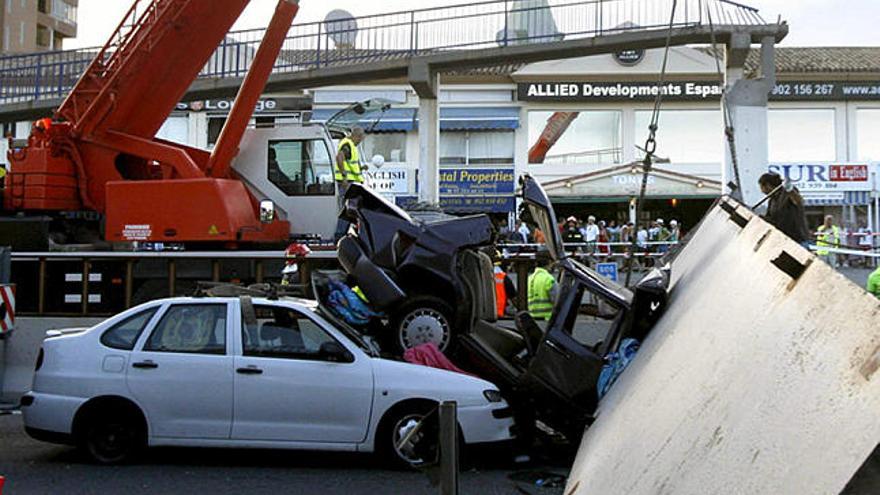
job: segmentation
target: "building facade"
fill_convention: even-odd
[[[641,159],[654,104],[662,50],[649,50],[528,64],[491,67],[442,75],[440,93],[440,204],[451,213],[486,212],[506,219],[515,214],[516,177],[529,172],[544,184],[560,216],[595,217],[619,222],[632,220],[641,177]],[[769,160],[766,168],[788,177],[805,194],[809,224],[817,227],[826,213],[834,215],[838,224],[879,230],[877,180],[880,157],[880,48],[778,48],[776,60],[778,81],[771,95],[768,114]],[[639,223],[658,218],[677,219],[689,229],[721,193],[721,171],[725,145],[720,99],[722,88],[713,51],[705,47],[671,48],[658,131],[655,169],[648,179],[647,196]],[[419,186],[418,97],[405,80],[388,80],[366,84],[267,94],[257,106],[253,121],[256,126],[297,125],[305,121],[323,122],[352,102],[379,97],[393,104],[380,121],[362,121],[369,134],[363,145],[363,156],[382,155],[385,165],[367,173],[373,187],[403,206],[417,201]],[[213,147],[232,104],[231,99],[182,103],[159,132],[160,137],[203,148]],[[758,54],[754,52],[747,63],[747,72],[757,72]],[[15,135],[26,136],[28,125],[18,125]]]
[[[65,39],[75,37],[77,30],[77,18],[78,0],[0,0],[0,24],[3,28],[2,37],[2,53],[9,54],[61,50]]]

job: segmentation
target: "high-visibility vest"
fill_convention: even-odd
[[[496,307],[497,315],[500,319],[504,316],[507,303],[507,297],[504,285],[506,275],[500,267],[496,266],[494,269],[495,291],[496,297]]]
[[[825,225],[822,225],[817,229],[819,234],[817,237],[817,247],[839,247],[840,241],[840,233],[839,228],[834,224],[827,233]],[[815,252],[819,255],[828,255],[830,251],[819,249]]]
[[[553,303],[551,296],[551,291],[555,283],[554,277],[544,268],[538,267],[528,278],[528,309],[534,319],[549,319],[552,313]]]
[[[350,159],[343,161],[344,175],[339,171],[338,165],[334,167],[335,171],[335,181],[341,181],[346,180],[350,182],[359,183],[364,183],[359,160],[359,152],[356,144],[350,138],[346,137],[339,142],[338,151],[342,150],[343,146],[348,145],[351,153]]]

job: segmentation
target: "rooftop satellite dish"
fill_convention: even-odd
[[[350,12],[340,9],[335,9],[328,13],[324,21],[326,31],[328,35],[334,42],[337,49],[344,48],[354,48],[358,32],[358,27],[356,18]]]

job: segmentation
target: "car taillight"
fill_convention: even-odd
[[[42,347],[41,347],[39,351],[35,366],[35,371],[39,371],[43,363],[44,359],[44,351]]]

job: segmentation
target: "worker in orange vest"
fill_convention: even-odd
[[[498,318],[502,318],[505,316],[507,305],[509,299],[508,295],[510,282],[507,274],[501,266],[502,257],[500,252],[496,251],[494,259],[494,276],[496,300],[496,313]]]

